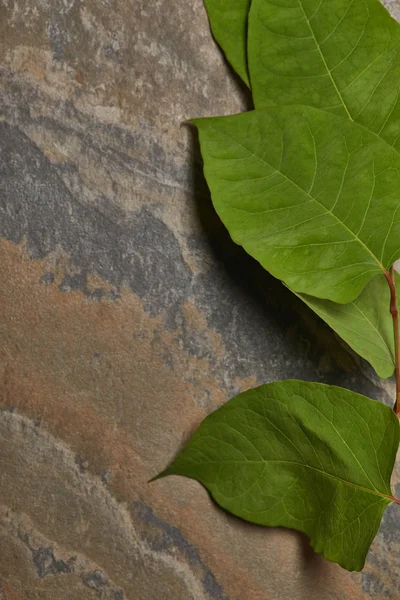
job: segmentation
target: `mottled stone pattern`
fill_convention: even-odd
[[[390,507],[362,574],[351,574],[313,554],[305,538],[291,531],[253,527],[220,511],[196,482],[174,477],[148,485],[149,478],[165,467],[203,418],[232,395],[258,383],[293,377],[339,383],[390,403],[394,383],[382,383],[304,307],[233,245],[213,212],[201,172],[195,135],[184,123],[189,117],[234,113],[249,107],[249,98],[227,68],[211,37],[202,0],[0,0],[0,600],[42,599],[171,600],[350,600],[399,598],[400,513]],[[391,11],[400,17],[400,6],[390,0]],[[396,469],[394,485],[400,481],[400,471]]]

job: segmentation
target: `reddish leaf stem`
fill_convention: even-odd
[[[398,314],[395,281],[394,276],[394,267],[392,266],[389,273],[385,271],[385,276],[389,285],[390,291],[390,311],[393,319],[395,350],[395,363],[396,385],[396,401],[393,409],[396,415],[400,418],[400,346],[399,323],[399,316]]]

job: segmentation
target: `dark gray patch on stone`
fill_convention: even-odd
[[[278,321],[274,320],[273,315],[265,310],[251,292],[251,283],[244,277],[239,281],[236,275],[234,280],[226,272],[223,265],[215,267],[206,274],[197,277],[193,287],[196,305],[206,316],[208,327],[215,330],[222,335],[226,367],[231,373],[231,379],[242,378],[252,375],[261,380],[266,380],[271,374],[275,374],[281,363],[285,364],[286,377],[294,376],[298,357],[294,351],[294,343],[290,349],[290,341],[285,339],[285,331]],[[307,355],[301,358],[303,372],[310,370],[311,364],[307,364]],[[285,326],[289,325],[288,315],[285,315]],[[271,372],[271,362],[274,365]]]
[[[108,296],[108,300],[111,302],[117,302],[120,298],[121,296],[118,290],[113,289],[109,292]]]
[[[40,283],[44,285],[50,285],[55,282],[55,277],[53,273],[49,272],[46,272],[40,279]]]
[[[102,51],[102,55],[108,60],[119,63],[121,62],[122,58],[120,50],[116,49],[113,45],[114,44],[107,44],[103,46]]]
[[[101,478],[102,482],[106,485],[108,485],[110,481],[110,473],[108,469],[105,469],[101,474]]]
[[[66,28],[61,28],[59,23],[57,21],[53,21],[48,25],[47,32],[47,36],[49,40],[51,49],[53,53],[53,58],[58,61],[64,60],[65,56],[65,49],[66,43],[64,30]]]
[[[121,590],[119,590],[114,593],[114,600],[124,600],[124,592]]]
[[[83,457],[81,455],[77,455],[75,461],[81,472],[83,472],[88,469],[89,464],[87,460]]]
[[[210,598],[224,598],[222,585],[218,584],[213,574],[209,571],[207,571],[204,577],[203,581],[203,585],[205,590]]]
[[[56,559],[52,548],[48,547],[47,548],[31,549],[33,560],[38,576],[41,578],[51,575],[56,575],[64,573],[71,573],[71,566],[67,563],[61,560]]]
[[[88,293],[88,298],[94,300],[100,301],[101,300],[105,297],[109,297],[108,296],[104,290],[100,288],[97,288],[89,292]]]
[[[96,288],[96,289],[86,292],[88,299],[97,301],[101,301],[104,298],[108,296],[104,290],[100,288]]]
[[[96,590],[96,591],[101,592],[107,585],[107,579],[103,571],[99,570],[96,570],[83,575],[82,579],[85,584],[89,587]]]
[[[151,508],[142,502],[134,501],[133,505],[135,517],[148,524],[150,524],[156,531],[160,535],[156,535],[153,539],[149,540],[152,550],[159,552],[172,548],[178,549],[186,558],[191,565],[200,563],[201,561],[198,551],[191,545],[177,528],[167,523],[156,516]]]
[[[282,378],[294,378],[315,379],[316,371],[315,361],[310,353],[300,348],[302,340],[298,325],[298,316],[288,310],[287,306],[277,305],[270,299],[257,293],[250,278],[245,272],[246,268],[241,272],[240,258],[236,258],[234,278],[226,269],[226,265],[218,264],[206,274],[196,278],[193,287],[196,306],[206,315],[208,327],[221,334],[224,345],[224,364],[228,375],[226,379],[230,382],[230,393],[237,393],[235,379],[255,376],[258,381],[264,382]],[[271,296],[278,294],[278,283],[271,279]],[[290,337],[287,331],[292,327],[298,330],[297,335]],[[189,349],[192,342],[189,338]]]
[[[237,378],[255,377],[259,383],[286,378],[298,378],[340,384],[372,397],[379,397],[383,394],[365,378],[336,371],[328,373],[318,371],[321,349],[299,322],[298,311],[292,307],[296,300],[288,300],[290,293],[282,290],[282,285],[267,274],[234,245],[221,227],[214,238],[209,241],[215,256],[209,273],[194,277],[183,258],[179,242],[165,223],[155,216],[151,207],[142,208],[132,216],[128,216],[105,197],[98,198],[98,202],[87,205],[71,194],[60,176],[58,168],[51,164],[32,141],[17,129],[3,123],[0,127],[0,235],[17,243],[25,239],[31,257],[42,258],[60,246],[69,257],[74,275],[67,275],[61,285],[63,290],[80,289],[95,301],[105,298],[101,292],[88,290],[86,284],[88,274],[93,273],[112,284],[113,292],[107,296],[108,301],[117,299],[122,285],[126,285],[143,300],[145,310],[152,315],[164,314],[166,327],[177,330],[186,351],[200,358],[209,357],[211,368],[224,373],[227,397],[238,392]],[[223,363],[209,351],[207,340],[200,335],[193,335],[185,320],[182,308],[188,297],[206,315],[208,326],[221,334],[224,347]],[[81,143],[102,152],[111,165],[120,160],[122,168],[132,169],[132,159],[118,149],[96,148],[96,127],[85,127],[86,134]],[[145,130],[136,135],[111,126],[104,126],[101,133],[108,129],[121,148],[139,144],[144,140]],[[166,160],[164,151],[155,143],[153,151],[160,161]],[[48,128],[57,126],[50,119],[43,119],[43,127]],[[201,189],[198,173],[191,186]],[[70,110],[77,119],[76,110],[71,102]],[[174,177],[173,164],[167,173]],[[65,135],[76,134],[66,128]]]
[[[374,574],[370,573],[363,573],[362,580],[362,586],[363,592],[371,597],[375,597],[380,596],[383,590],[383,586],[381,581]]]
[[[192,275],[182,256],[178,241],[168,227],[147,208],[140,210],[130,220],[115,207],[106,214],[96,207],[83,205],[71,195],[55,169],[34,143],[17,129],[3,123],[0,127],[0,235],[18,244],[26,237],[27,249],[33,258],[43,258],[60,245],[69,256],[72,266],[79,270],[79,275],[66,276],[60,288],[65,290],[80,289],[85,292],[87,275],[92,272],[114,285],[116,295],[123,284],[128,285],[144,302],[145,309],[153,316],[164,312],[168,326],[175,328],[182,322],[181,307],[190,290]]]
[[[373,599],[377,598],[387,600],[395,600],[397,597],[397,595],[393,595],[394,590],[389,589],[381,579],[376,575],[372,573],[363,571],[360,576],[361,578],[361,585],[363,593],[369,598]],[[380,568],[382,568],[382,572],[388,573],[386,569],[384,569],[383,565],[380,565]],[[389,565],[386,565],[387,569],[390,570]]]
[[[372,398],[380,398],[383,393],[366,378],[360,376],[359,372],[345,373],[333,365],[327,373],[319,368],[321,355],[329,355],[329,348],[323,347],[318,339],[309,332],[307,325],[298,315],[306,310],[300,300],[264,270],[241,249],[226,241],[226,232],[222,231],[216,240],[211,240],[216,258],[211,269],[195,279],[192,288],[195,304],[206,317],[208,327],[221,334],[224,346],[224,362],[229,395],[239,392],[234,379],[254,376],[259,383],[284,379],[299,379],[339,385],[364,394]],[[327,327],[320,321],[322,327]]]
[[[75,274],[73,275],[65,275],[62,281],[59,286],[60,291],[67,292],[79,290],[85,290],[86,286],[87,278],[86,274]]]
[[[382,520],[381,527],[380,531],[383,538],[387,544],[392,543],[400,543],[400,533],[398,527],[399,518],[399,514],[398,505],[392,503],[386,510]]]
[[[191,272],[183,259],[179,244],[174,235],[162,221],[152,216],[149,211],[143,210],[139,214],[137,219],[130,232],[131,237],[136,243],[136,252],[128,235],[125,236],[123,248],[123,258],[132,266],[130,270],[134,272],[131,287],[144,301],[145,310],[153,314],[159,313],[160,309],[169,316],[167,326],[176,327],[182,321],[181,312],[182,304],[189,294],[192,278]],[[139,256],[135,253],[140,252]]]
[[[173,355],[167,346],[163,342],[162,338],[158,329],[154,329],[153,334],[153,338],[151,344],[153,349],[164,362],[169,369],[172,370],[174,365]]]
[[[183,535],[178,529],[164,521],[155,515],[152,509],[143,502],[135,501],[132,505],[134,516],[139,523],[136,524],[140,530],[140,522],[151,528],[151,533],[146,532],[145,538],[154,552],[167,552],[169,553],[179,551],[190,565],[197,568],[196,574],[199,568],[202,572],[201,579],[204,591],[211,600],[230,600],[224,593],[223,588],[217,582],[213,574],[203,562],[198,551]]]

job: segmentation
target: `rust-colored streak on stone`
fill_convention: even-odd
[[[131,512],[138,535],[148,540],[166,533],[154,531],[154,523],[140,507],[143,502],[152,506],[157,518],[176,525],[201,550],[204,558],[223,583],[227,597],[239,600],[251,593],[252,598],[263,600],[274,598],[275,582],[271,592],[263,591],[267,565],[271,577],[277,567],[288,572],[285,576],[287,593],[293,564],[299,570],[307,544],[295,534],[251,527],[214,509],[207,495],[196,483],[174,478],[148,485],[146,481],[167,463],[171,449],[177,449],[206,414],[194,401],[196,389],[187,379],[190,362],[203,361],[186,355],[171,332],[163,331],[161,317],[150,317],[144,312],[140,301],[128,292],[123,292],[118,302],[89,302],[81,292],[62,293],[55,283],[48,285],[41,283],[44,267],[40,261],[30,260],[23,249],[9,242],[1,241],[1,281],[8,281],[8,286],[1,286],[0,299],[3,314],[1,359],[2,379],[1,403],[4,410],[12,408],[41,424],[38,431],[46,430],[69,446],[74,453],[66,463],[48,468],[59,481],[60,489],[50,484],[50,496],[43,492],[37,500],[31,500],[43,485],[43,476],[32,477],[32,462],[25,457],[21,441],[19,445],[23,460],[17,464],[22,482],[28,477],[36,482],[28,487],[29,505],[25,504],[23,491],[11,475],[3,475],[4,489],[0,491],[1,501],[18,514],[27,511],[38,525],[42,535],[76,552],[87,553],[85,537],[96,521],[94,514],[98,513],[105,529],[109,515],[103,514],[105,501],[96,507],[81,509],[81,491],[70,489],[66,498],[62,489],[74,470],[75,477],[96,477],[98,487],[103,481],[120,503],[139,503]],[[357,588],[339,567],[314,558],[311,570],[305,569],[301,576],[304,594],[323,594],[325,577],[330,577],[337,598],[363,598]],[[107,571],[109,578],[114,578],[115,563],[104,550],[105,540],[98,532],[99,539],[90,545],[90,557]],[[152,345],[154,329],[161,331],[160,340],[173,356],[181,355],[173,371]],[[217,380],[208,376],[210,395],[217,404],[222,400]],[[204,323],[194,310],[188,307],[191,326],[202,331]],[[79,523],[71,527],[75,519],[70,513],[71,507],[80,514]],[[118,585],[126,585],[125,576],[115,577]],[[66,534],[65,525],[74,532],[72,539]],[[47,462],[48,452],[39,445]],[[215,353],[221,353],[216,337]],[[21,277],[15,277],[16,266]],[[8,463],[17,465],[11,457]]]
[[[99,439],[103,438],[104,454],[97,457],[98,468],[107,466],[105,461],[110,452],[117,463],[122,460],[128,441],[137,446],[138,458],[131,454],[128,461],[153,460],[158,455],[162,462],[166,458],[159,455],[163,442],[162,436],[169,438],[179,418],[185,436],[204,415],[194,404],[190,386],[183,384],[185,365],[172,371],[153,348],[154,333],[162,327],[162,318],[147,318],[137,298],[130,294],[123,294],[123,300],[116,303],[87,301],[81,292],[61,293],[56,285],[43,286],[40,282],[44,267],[37,261],[30,261],[20,249],[2,240],[2,280],[9,282],[0,289],[3,318],[2,373],[3,386],[1,392],[3,405],[13,406],[31,417],[51,424],[56,435],[65,430],[68,434],[68,442],[80,443],[78,452],[85,456],[92,444],[96,446]],[[157,444],[151,449],[142,437],[142,430],[147,427],[152,440],[157,439]],[[152,429],[162,419],[165,430],[151,436]],[[15,262],[19,267],[18,272],[24,277],[15,277]],[[116,433],[122,442],[114,447]],[[93,456],[102,449],[92,447]],[[165,403],[172,409],[165,413]],[[119,413],[121,422],[116,422],[115,417]],[[153,375],[156,362],[157,378]],[[164,344],[169,342],[167,332]]]
[[[75,453],[76,471],[95,473],[100,481],[104,476],[118,498],[126,502],[143,497],[150,499],[156,493],[153,505],[165,506],[166,498],[157,497],[157,490],[147,484],[148,479],[164,466],[168,447],[180,448],[182,441],[206,414],[193,403],[194,387],[184,382],[187,365],[171,370],[152,348],[152,333],[161,323],[161,318],[147,319],[139,303],[131,294],[124,294],[118,303],[88,302],[80,292],[61,293],[55,285],[45,286],[40,283],[44,266],[38,261],[29,260],[23,250],[8,242],[1,241],[2,279],[10,284],[1,288],[0,300],[4,317],[3,338],[6,342],[1,350],[2,382],[1,402],[3,409],[14,409],[43,424],[52,434],[68,443]],[[60,504],[51,500],[30,501],[29,511],[41,525],[41,530],[53,540],[54,517],[62,510],[65,516],[64,500],[60,491]],[[10,480],[3,501],[18,513],[25,510],[23,494],[17,493],[14,499],[9,492],[13,484]],[[171,497],[189,502],[179,484]],[[85,535],[85,522],[88,527],[93,516],[83,520],[78,529],[80,534]],[[11,277],[16,264],[24,278]],[[67,538],[59,524],[56,538]],[[21,474],[32,468],[28,462],[25,467],[20,464]],[[156,367],[157,377],[147,371]],[[192,489],[193,499],[197,493]],[[54,515],[45,521],[47,515]]]

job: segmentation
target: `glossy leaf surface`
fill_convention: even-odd
[[[255,108],[277,105],[304,104],[327,110],[361,123],[400,150],[400,27],[378,0],[253,0],[249,17],[249,34],[248,57]]]
[[[394,357],[393,326],[391,317],[388,313],[389,291],[385,277],[376,276],[367,286],[356,300],[344,305],[302,294],[297,294],[313,310],[335,330],[338,335],[356,352],[370,363],[381,378],[390,377],[394,371]],[[291,102],[292,98],[282,95],[279,86],[273,86],[279,76],[267,72],[261,59],[270,52],[275,65],[282,67],[282,61],[277,61],[276,52],[284,51],[281,57],[286,62],[291,54],[302,51],[302,42],[293,45],[270,26],[277,21],[285,28],[285,20],[296,21],[298,14],[294,19],[293,7],[289,8],[286,2],[279,7],[263,2],[254,2],[251,20],[252,34],[254,29],[257,41],[254,50],[253,64],[257,75],[261,74],[255,85],[258,104],[279,103]],[[368,27],[378,31],[378,38],[389,35],[396,39],[398,26],[387,13],[384,8],[374,2],[370,8],[365,2],[354,0],[351,4],[339,3],[335,1],[334,6],[343,19],[337,23],[332,36],[352,37],[352,23],[357,23],[369,11]],[[226,32],[224,9],[230,12],[230,2],[221,4],[220,0],[208,0],[210,20],[220,31],[219,41],[223,48],[226,42],[228,48],[234,38],[243,40],[243,33],[247,26],[248,15],[243,4],[235,19],[228,18],[230,35],[229,39],[222,34]],[[387,134],[391,130],[397,137],[396,101],[394,101],[391,114],[387,114],[386,103],[395,88],[391,83],[389,87],[377,87],[377,96],[372,100],[373,108],[384,115],[388,128],[384,127],[380,133]],[[323,19],[337,19],[331,10],[325,11],[327,5],[320,4],[315,14],[318,20],[310,19],[310,26],[323,30]],[[238,72],[247,73],[247,51],[235,56],[235,67]],[[310,96],[308,87],[301,89],[308,81],[299,80],[300,95],[299,99],[307,104],[315,102],[314,96]],[[363,82],[366,77],[372,80],[380,74],[367,69],[360,75]],[[330,48],[332,60],[336,52],[342,52],[342,44],[337,48],[335,44]],[[357,91],[355,98],[350,93],[348,100],[351,107],[359,98]],[[273,90],[272,98],[262,90],[263,85]],[[371,15],[379,15],[379,19],[371,20]],[[328,53],[328,46],[322,44],[322,49]],[[374,40],[374,47],[379,47],[378,39]],[[299,73],[296,69],[294,80],[298,78]],[[246,2],[247,6],[246,10],[250,9],[250,2]],[[384,58],[383,54],[376,62]],[[309,9],[310,5],[306,5],[305,10]],[[382,61],[380,68],[386,63]],[[370,70],[375,66],[371,63]],[[363,116],[360,112],[360,122]],[[280,82],[285,86],[285,81]]]
[[[363,127],[341,117],[308,107],[281,107],[228,117],[194,120],[198,128],[206,176],[215,208],[236,243],[240,244],[273,275],[282,280],[293,290],[344,304],[354,300],[373,276],[388,269],[400,255],[400,206],[398,192],[400,188],[400,160],[393,148]]]
[[[169,468],[160,475],[183,475],[197,480],[205,486],[219,505],[239,517],[261,525],[289,527],[308,534],[314,550],[349,570],[362,570],[369,547],[377,532],[384,510],[393,499],[390,487],[390,478],[399,442],[399,420],[388,407],[346,390],[320,384],[297,381],[284,381],[261,386],[239,395],[207,418]]]

